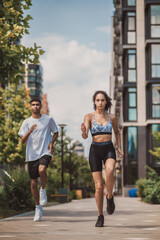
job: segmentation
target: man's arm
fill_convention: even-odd
[[[34,124],[30,129],[27,134],[21,137],[21,140],[22,144],[25,144],[27,141],[30,135],[37,126],[37,124]]]
[[[48,150],[50,150],[50,153],[53,154],[54,150],[54,146],[53,148],[54,143],[58,137],[58,132],[55,132],[53,135],[51,142],[49,143]]]

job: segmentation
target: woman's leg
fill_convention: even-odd
[[[98,210],[98,216],[103,215],[103,187],[104,189],[103,185],[102,172],[98,171],[99,172],[92,172],[93,180],[94,178],[95,188],[95,197]]]
[[[112,198],[113,194],[114,177],[115,162],[116,163],[114,159],[110,158],[106,160],[105,165],[105,182],[108,194],[108,199]]]

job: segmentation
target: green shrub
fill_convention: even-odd
[[[136,182],[137,193],[139,198],[140,196],[142,199],[145,195],[144,191],[144,187],[146,180],[147,179],[142,178],[140,179]]]
[[[69,192],[69,200],[71,201],[73,199],[77,199],[77,197],[76,190],[73,190]]]
[[[30,188],[30,180],[27,172],[22,168],[19,168],[8,172],[10,175],[12,179],[11,179],[8,177],[7,176],[3,178],[4,182],[4,186],[3,190],[0,195],[0,206],[4,208],[5,207],[6,209],[22,211],[25,210],[30,210],[34,208],[34,204]]]
[[[160,204],[160,178],[154,169],[151,168],[147,166],[146,168],[147,170],[146,179],[142,178],[140,179],[136,182],[136,186],[138,191],[138,196],[142,198],[142,200],[148,203],[156,204]]]

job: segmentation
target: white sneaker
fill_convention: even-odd
[[[40,192],[40,205],[43,206],[47,204],[47,198],[46,193],[46,189],[42,189],[41,187]]]
[[[39,204],[37,207],[36,205],[35,212],[34,221],[40,221],[41,218],[43,214],[43,210],[41,206]]]

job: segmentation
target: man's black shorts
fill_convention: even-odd
[[[38,172],[39,165],[43,165],[47,167],[45,168],[47,168],[49,164],[52,157],[49,155],[43,155],[42,157],[34,161],[32,161],[28,162],[28,169],[29,175],[31,179],[35,179],[39,177],[40,176],[39,174],[39,170]]]

